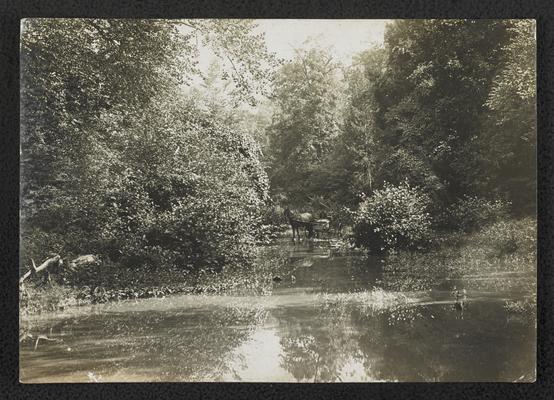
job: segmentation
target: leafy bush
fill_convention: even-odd
[[[431,203],[430,197],[418,187],[411,187],[406,180],[397,187],[386,183],[383,189],[375,191],[372,196],[364,200],[360,205],[355,217],[354,228],[354,236],[356,245],[365,247],[372,252],[381,252],[388,249],[407,248],[421,248],[430,242],[432,231],[432,222],[429,210]]]
[[[337,207],[332,210],[330,214],[331,223],[334,229],[342,231],[345,227],[352,226],[354,222],[356,216],[356,212],[344,206],[340,206],[342,207]]]
[[[259,150],[255,142],[245,133],[231,130],[212,120],[186,101],[173,100],[173,104],[162,102],[152,104],[145,110],[144,115],[117,133],[111,148],[102,144],[103,158],[94,158],[96,149],[91,149],[91,162],[84,171],[75,171],[75,179],[92,180],[78,190],[71,187],[72,183],[61,181],[55,193],[48,202],[31,201],[26,204],[22,226],[23,256],[26,261],[31,257],[41,261],[49,251],[56,251],[66,258],[89,253],[98,254],[103,261],[136,268],[179,268],[183,270],[209,269],[217,271],[228,265],[246,265],[254,261],[253,245],[260,233],[262,213],[268,200],[268,180],[259,158]],[[26,199],[36,200],[37,193],[46,193],[44,189],[27,195]],[[40,238],[40,247],[31,244],[36,238]]]
[[[287,220],[284,214],[284,208],[280,205],[271,202],[262,210],[262,224],[267,225],[279,226],[280,225],[287,224]]]
[[[464,196],[452,205],[447,212],[447,224],[455,228],[466,232],[470,232],[494,222],[507,218],[510,204],[500,200],[493,201],[476,197]]]
[[[428,290],[435,288],[442,290],[450,290],[455,283],[469,290],[494,291],[522,291],[532,296],[536,295],[536,256],[537,250],[536,219],[532,218],[501,221],[472,233],[451,232],[442,234],[443,242],[438,246],[434,246],[429,252],[401,251],[386,258],[383,268],[382,287],[387,290],[399,291]]]
[[[260,160],[262,151],[248,134],[229,128],[229,122],[200,110],[193,95],[185,101],[181,83],[197,75],[195,35],[182,35],[176,24],[157,20],[44,20],[26,21],[22,30],[21,129],[21,220],[22,264],[44,260],[50,252],[57,252],[65,259],[84,254],[97,254],[104,264],[90,276],[83,273],[82,280],[97,281],[114,269],[160,269],[154,274],[134,274],[153,276],[173,267],[183,270],[220,269],[229,264],[243,265],[253,261],[253,242],[260,233],[260,212],[267,200],[268,180]],[[195,30],[214,50],[225,51],[229,58],[271,60],[251,23],[195,21]],[[243,77],[252,77],[266,70],[255,63],[236,64],[232,68]],[[258,85],[242,81],[232,96],[241,99]],[[246,42],[251,45],[246,53],[232,44]],[[114,43],[125,43],[125,51],[114,52]]]
[[[491,224],[478,233],[474,233],[473,237],[483,249],[488,249],[487,254],[492,257],[508,257],[514,255],[524,256],[529,260],[533,260],[536,256],[536,221],[530,218],[525,218],[520,220],[513,220],[499,221]]]
[[[62,310],[67,307],[77,306],[81,303],[77,298],[77,292],[65,286],[54,283],[50,285],[44,285],[32,283],[27,283],[24,285],[20,286],[19,303],[22,315],[27,315],[45,312],[49,312]]]

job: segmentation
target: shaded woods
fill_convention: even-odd
[[[196,67],[197,35],[201,36],[216,49],[223,49],[229,59],[236,58],[232,69],[237,73],[234,97],[248,100],[259,82],[263,80],[260,60],[274,61],[268,53],[239,50],[238,44],[244,35],[257,44],[261,39],[250,35],[252,22],[196,21],[177,23],[160,21],[32,20],[23,24],[22,59],[22,263],[27,264],[31,258],[41,260],[52,252],[68,257],[84,254],[97,254],[104,262],[94,270],[67,283],[95,287],[105,285],[139,285],[151,281],[150,275],[176,269],[187,272],[204,268],[219,271],[226,265],[252,264],[254,242],[260,235],[260,222],[268,197],[268,180],[260,159],[259,147],[250,135],[213,117],[190,97],[183,94],[182,84],[201,73]],[[249,78],[250,85],[241,81]]]
[[[284,224],[284,208],[331,219],[332,226],[344,226],[344,241],[371,252],[428,251],[441,246],[444,238],[469,234],[496,224],[500,251],[517,254],[517,234],[510,222],[532,227],[536,207],[535,31],[533,20],[399,20],[387,25],[383,46],[369,48],[353,57],[351,64],[334,58],[333,51],[308,42],[291,60],[281,60],[268,49],[253,20],[128,21],[122,20],[24,20],[21,49],[21,183],[21,272],[57,254],[68,260],[91,253],[102,261],[78,274],[61,271],[54,278],[60,298],[67,298],[66,288],[75,288],[83,299],[104,300],[172,292],[201,282],[200,275],[241,275],[255,264],[260,243],[267,243]],[[207,69],[199,65],[204,48],[216,55]]]

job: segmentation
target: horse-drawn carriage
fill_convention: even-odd
[[[325,233],[329,231],[330,225],[330,220],[323,218],[319,219],[315,219],[311,213],[302,213],[296,214],[287,208],[284,213],[292,229],[293,234],[292,239],[295,240],[295,232],[297,238],[300,239],[300,229],[303,228],[307,238],[321,237]]]
[[[329,232],[330,224],[330,219],[326,219],[322,218],[324,219],[319,219],[314,221],[313,224],[313,228],[315,236],[318,237],[323,234]]]

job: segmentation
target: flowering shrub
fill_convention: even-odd
[[[354,225],[354,236],[356,245],[364,247],[373,252],[381,252],[389,249],[402,248],[422,248],[429,242],[432,232],[431,226],[432,222],[429,210],[431,203],[430,197],[419,188],[410,186],[407,181],[397,186],[386,184],[383,189],[375,191],[372,196],[364,200],[360,205],[356,213]]]
[[[501,200],[491,201],[486,199],[475,197],[465,196],[452,205],[448,211],[447,216],[448,221],[453,227],[466,232],[470,232],[489,224],[498,221],[507,217],[510,204]]]

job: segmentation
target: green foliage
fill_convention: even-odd
[[[19,304],[22,315],[30,315],[45,312],[56,312],[68,307],[73,307],[81,304],[77,297],[76,291],[62,285],[54,284],[48,286],[35,284],[26,283],[22,288],[20,285],[20,291]]]
[[[377,94],[380,106],[380,123],[386,132],[381,141],[390,150],[384,155],[389,161],[382,164],[381,176],[386,180],[396,182],[408,176],[431,191],[446,191],[446,195],[460,195],[469,191],[477,171],[475,157],[478,151],[471,139],[480,132],[478,116],[485,100],[498,63],[497,48],[505,29],[501,23],[485,21],[453,20],[407,20],[394,22],[386,33],[385,40],[388,57],[387,68]]]
[[[407,177],[413,182],[425,188],[435,200],[446,206],[464,194],[484,196],[493,192],[499,196],[533,204],[533,152],[535,115],[533,110],[534,96],[534,46],[530,20],[520,23],[509,20],[401,20],[389,25],[385,35],[386,67],[374,93],[379,108],[376,120],[382,134],[378,138],[379,153],[377,179],[396,183]]]
[[[332,171],[327,174],[329,180],[337,183],[331,196],[338,202],[354,208],[360,200],[360,194],[369,193],[375,188],[378,177],[376,173],[379,148],[377,140],[379,133],[375,119],[378,108],[375,97],[375,88],[378,83],[385,65],[384,49],[370,49],[358,55],[353,59],[353,64],[346,72],[345,80],[347,95],[344,113],[344,122],[330,158],[333,158],[327,164]]]
[[[337,66],[329,52],[316,48],[305,51],[299,51],[291,62],[283,65],[276,76],[272,98],[275,106],[272,123],[268,130],[270,141],[270,176],[273,193],[284,193],[293,207],[303,208],[309,196],[330,192],[332,188],[322,171],[325,167],[326,157],[331,151],[333,138],[338,134],[338,104],[336,71]]]
[[[381,284],[384,290],[398,290],[405,291],[437,289],[442,290],[451,290],[455,284],[460,289],[489,291],[522,290],[533,296],[536,292],[536,219],[526,218],[519,220],[500,221],[478,231],[468,234],[453,233],[443,236],[442,244],[426,252],[402,251],[388,257],[384,266],[384,274]]]
[[[483,160],[483,168],[490,178],[485,187],[488,191],[510,199],[514,206],[513,210],[517,215],[536,213],[536,151],[537,135],[536,108],[536,55],[535,20],[516,20],[510,22],[508,29],[510,40],[502,49],[506,56],[506,61],[494,80],[486,105],[488,110],[485,126],[488,134],[480,137],[480,147]]]
[[[494,109],[499,110],[510,106],[512,101],[521,101],[521,100],[533,102],[536,97],[535,76],[536,63],[535,56],[536,24],[534,20],[528,19],[526,20],[514,20],[508,22],[508,31],[510,35],[510,41],[502,48],[507,54],[507,60],[496,78],[487,102],[488,106]],[[504,117],[510,117],[506,113]],[[511,108],[503,111],[512,110]]]
[[[253,242],[260,235],[259,222],[268,197],[268,180],[260,160],[261,154],[258,146],[248,134],[230,128],[182,97],[179,84],[196,73],[196,41],[171,21],[145,20],[44,20],[25,20],[22,39],[22,233],[22,261],[27,264],[31,257],[38,261],[54,250],[66,258],[89,253],[98,254],[104,263],[134,268],[222,269],[226,265],[245,265],[253,261]],[[247,61],[261,51],[259,36],[251,36],[252,23],[227,21],[210,22],[199,20],[193,24],[196,31],[209,36],[206,40],[221,50],[217,54],[230,59],[241,56],[244,63],[235,70],[244,80],[247,71],[254,75],[260,73],[262,58],[250,65]],[[241,49],[233,40],[248,37],[248,46]],[[239,85],[243,94],[255,88]],[[231,30],[236,36],[226,37]]]
[[[429,211],[431,201],[428,195],[419,188],[410,186],[407,181],[397,186],[386,184],[383,189],[375,191],[372,196],[363,201],[360,205],[356,216],[354,230],[354,237],[357,245],[362,246],[373,252],[380,252],[391,249],[410,248],[421,248],[429,243],[432,233],[432,221]]]
[[[535,206],[535,152],[536,148],[534,22],[523,20],[400,20],[388,25],[384,46],[356,55],[352,66],[341,71],[328,49],[298,50],[295,58],[281,66],[274,77],[276,58],[265,50],[263,35],[255,34],[255,20],[150,20],[42,19],[23,21],[21,55],[22,261],[43,260],[53,251],[67,257],[90,253],[100,255],[106,267],[94,276],[80,276],[90,286],[119,268],[141,268],[212,272],[252,265],[255,258],[254,244],[274,233],[269,226],[283,223],[282,210],[269,199],[268,166],[273,197],[281,203],[355,226],[355,241],[373,251],[426,246],[437,218],[442,213],[444,225],[470,231],[504,219],[510,213],[532,214]],[[199,41],[213,50],[218,59],[206,72],[198,70]],[[517,240],[508,234],[495,252],[502,255],[518,252]],[[258,104],[269,83],[273,83],[271,98],[255,111],[244,104]],[[187,91],[181,86],[202,77],[204,88]],[[505,199],[514,205],[509,211],[503,202],[486,202],[485,197]]]
[[[159,267],[179,266],[185,269],[205,267],[219,270],[226,264],[238,264],[252,262],[251,247],[258,233],[261,211],[267,198],[268,182],[257,155],[257,146],[250,138],[208,121],[189,104],[179,103],[167,104],[161,103],[155,105],[124,132],[127,145],[110,164],[104,160],[106,170],[99,177],[99,185],[72,193],[61,193],[56,200],[41,207],[28,221],[31,226],[38,225],[59,210],[69,215],[81,215],[78,224],[67,218],[57,218],[56,230],[66,233],[63,239],[65,251],[71,254],[82,252],[98,253],[125,265]]]
[[[257,26],[256,20],[250,19],[192,19],[175,21],[175,23],[186,31],[189,44],[198,43],[198,36],[201,36],[203,44],[208,45],[221,62],[224,67],[221,73],[222,80],[230,84],[230,94],[235,100],[253,105],[257,104],[261,95],[267,95],[269,86],[272,81],[274,69],[279,65],[279,61],[274,54],[267,51],[265,44],[264,33],[257,33],[255,30]],[[195,63],[193,72],[197,75],[206,76]],[[196,61],[193,56],[189,58]]]
[[[347,96],[341,129],[324,164],[327,168],[317,183],[330,189],[324,196],[353,208],[358,204],[362,193],[369,194],[387,182],[398,184],[406,179],[425,190],[433,200],[432,214],[437,216],[463,196],[491,196],[508,200],[514,204],[513,213],[528,214],[534,211],[536,185],[534,155],[536,150],[535,81],[535,53],[534,22],[530,20],[477,21],[473,20],[400,20],[387,25],[384,47],[361,52],[346,71],[343,84]]]
[[[523,214],[533,213],[535,190],[534,156],[536,148],[534,22],[529,20],[399,20],[387,25],[384,47],[367,50],[357,55],[350,66],[343,69],[344,80],[322,79],[327,61],[324,53],[306,52],[284,66],[275,82],[273,103],[277,106],[270,131],[271,177],[273,193],[285,193],[294,206],[305,207],[313,197],[321,197],[327,202],[356,208],[364,192],[367,196],[387,182],[398,184],[406,179],[425,190],[433,200],[432,214],[438,215],[463,196],[493,197],[506,199],[514,204],[513,212]],[[329,128],[338,123],[335,133]]]
[[[508,217],[509,213],[510,204],[500,200],[492,201],[486,199],[475,197],[465,196],[453,204],[448,211],[447,222],[450,226],[463,231],[468,232],[484,227],[491,223],[499,221]]]
[[[536,256],[536,222],[529,218],[513,221],[498,221],[483,230],[481,237],[484,243],[487,237],[495,239],[487,246],[490,248],[488,255],[496,257],[512,257],[520,255],[525,255],[527,263],[532,262]]]
[[[201,84],[192,86],[186,95],[200,108],[205,111],[210,117],[219,121],[230,128],[243,130],[249,133],[258,143],[263,150],[267,146],[268,142],[265,130],[271,123],[271,101],[264,96],[256,96],[254,105],[252,98],[246,104],[243,97],[239,94],[231,81],[226,77],[224,61],[216,58],[210,64],[206,70],[202,72],[203,79]],[[272,77],[272,74],[266,74],[266,80]]]

